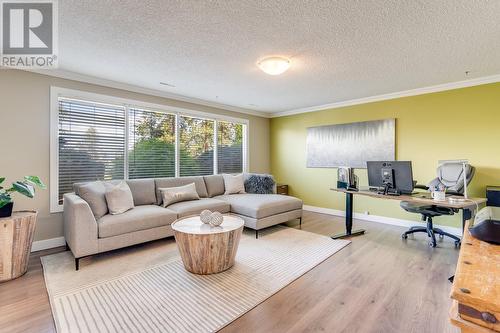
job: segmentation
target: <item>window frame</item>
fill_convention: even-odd
[[[130,139],[130,109],[133,109],[158,113],[163,113],[174,116],[175,129],[174,138],[175,142],[174,143],[174,147],[175,151],[174,154],[174,173],[176,177],[178,175],[177,168],[178,161],[177,150],[178,150],[177,143],[178,135],[177,137],[178,129],[178,113],[155,109],[156,108],[150,108],[140,107],[136,105],[131,105],[129,104],[126,108],[125,112],[126,114],[126,129],[127,133],[126,136],[126,140]],[[127,146],[126,152],[124,160],[124,166],[125,170],[124,174],[126,179],[130,179],[129,176],[130,175],[129,170],[129,150]],[[129,142],[128,140],[127,144],[128,146]],[[136,179],[141,179],[139,178],[133,178]]]
[[[128,150],[130,118],[129,117],[131,108],[135,108],[175,115],[175,177],[179,177],[180,173],[180,162],[179,117],[183,116],[199,118],[214,121],[214,157],[213,174],[218,174],[218,157],[217,153],[218,147],[218,121],[237,123],[243,125],[243,155],[242,172],[248,172],[249,166],[249,135],[250,123],[248,119],[234,117],[195,110],[146,102],[142,101],[94,93],[90,92],[51,86],[50,89],[50,182],[50,213],[63,212],[63,205],[59,204],[58,194],[59,188],[59,99],[61,98],[77,100],[94,103],[123,106],[125,109],[125,136],[124,167],[124,176],[127,180],[129,176],[128,169]]]
[[[247,146],[248,141],[247,138],[248,131],[247,130],[247,125],[241,123],[222,120],[215,121],[214,135],[216,136],[214,139],[214,144],[218,146],[214,151],[214,166],[217,170],[214,169],[214,174],[219,174],[219,151],[218,153],[219,147],[218,137],[219,133],[219,121],[228,123],[228,122],[232,123],[236,123],[242,125],[242,156],[243,172],[247,172],[245,166],[247,162],[247,155],[248,151]]]

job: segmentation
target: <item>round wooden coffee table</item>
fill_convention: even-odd
[[[224,221],[220,226],[214,227],[202,223],[199,216],[193,216],[177,220],[172,225],[175,237],[182,259],[184,265],[187,271],[197,274],[212,274],[221,272],[226,270],[233,266],[240,238],[243,230],[244,222],[241,218],[234,216],[224,215]]]

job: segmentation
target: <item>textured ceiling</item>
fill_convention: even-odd
[[[201,1],[59,0],[60,68],[64,70],[257,111],[278,112],[423,87],[500,73],[500,1],[447,0],[301,1]],[[283,55],[292,58],[292,69],[280,76],[267,76],[254,65],[258,59],[268,55]],[[163,86],[158,82],[165,82],[176,87]]]

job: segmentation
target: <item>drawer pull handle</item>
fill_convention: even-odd
[[[459,303],[458,306],[458,310],[459,314],[462,314],[470,317],[479,319],[484,321],[488,323],[496,324],[498,321],[494,314],[487,312],[481,312],[472,307]]]
[[[492,314],[488,312],[482,312],[481,315],[482,319],[487,322],[495,324],[497,321],[496,317]]]

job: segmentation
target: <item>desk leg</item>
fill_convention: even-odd
[[[462,231],[464,231],[465,227],[465,225],[466,221],[472,218],[472,213],[471,209],[465,208],[462,211]]]
[[[462,211],[462,238],[465,231],[465,225],[466,221],[472,218],[472,213],[471,209],[465,208],[463,208]],[[452,283],[453,283],[455,275],[454,275],[447,279],[451,282]]]
[[[346,215],[345,219],[346,231],[347,232],[334,235],[331,237],[334,239],[349,237],[354,236],[361,235],[365,233],[365,230],[363,229],[352,231],[353,215],[353,194],[351,193],[346,193]]]

